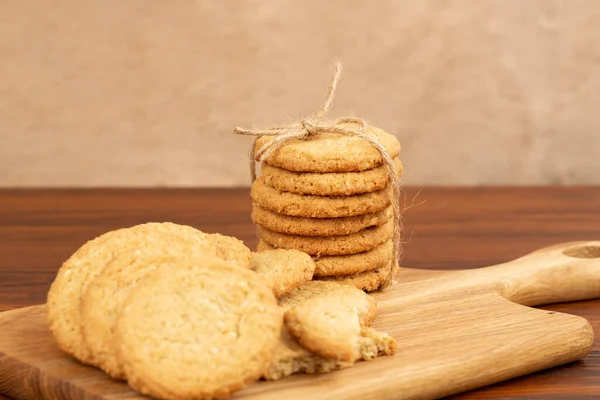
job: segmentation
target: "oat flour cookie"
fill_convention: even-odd
[[[323,236],[346,235],[351,234],[372,226],[378,226],[383,224],[390,220],[393,215],[393,211],[391,207],[375,213],[361,215],[348,217],[334,218],[309,218],[289,216],[273,212],[262,207],[255,203],[252,212],[252,219],[254,223],[262,226],[276,232],[296,235],[309,236]]]
[[[362,359],[369,360],[382,355],[394,355],[397,350],[397,341],[387,333],[377,331],[373,328],[362,326],[359,341],[359,353]]]
[[[354,172],[372,169],[383,164],[383,160],[379,152],[373,145],[361,138],[330,133],[319,133],[318,135],[300,140],[294,140],[287,143],[269,158],[268,164],[290,171],[327,173],[336,172]],[[388,152],[392,158],[399,156],[401,146],[397,138],[376,127],[369,126],[365,133],[376,139]],[[275,137],[269,136],[263,136],[256,141],[255,150],[259,150]],[[344,126],[352,126],[352,124],[340,124]]]
[[[248,247],[244,245],[243,241],[231,236],[228,236],[217,233],[208,233],[206,238],[210,245],[215,248],[216,256],[227,261],[233,261],[245,267],[250,267],[250,261],[252,253]]]
[[[280,191],[302,194],[325,196],[347,196],[372,192],[382,190],[387,187],[390,179],[387,165],[382,165],[373,169],[357,172],[329,173],[316,173],[298,172],[290,171],[265,164],[261,166],[261,175],[264,179],[266,184]],[[403,169],[401,161],[396,157],[394,161],[397,173],[401,176]]]
[[[273,361],[262,377],[268,380],[277,380],[298,373],[306,373],[311,374],[324,373],[352,366],[354,362],[346,362],[323,357],[308,350],[300,345],[292,336],[287,329],[283,326]],[[309,281],[279,298],[279,305],[285,311],[307,299],[328,293],[351,293],[355,290],[345,286],[327,282],[315,281]],[[372,308],[373,314],[365,315],[365,324],[369,324],[376,318],[376,308]]]
[[[337,276],[323,277],[315,278],[324,281],[335,282],[346,285],[349,285],[365,291],[373,291],[385,288],[383,285],[386,281],[392,267],[392,262],[390,262],[385,266],[372,271],[368,271],[356,274],[343,276]],[[395,261],[392,279],[394,279],[398,268],[398,263]]]
[[[85,344],[81,332],[81,301],[89,283],[115,255],[123,251],[141,249],[158,245],[168,245],[174,243],[183,243],[209,254],[234,260],[249,267],[251,251],[239,240],[218,234],[207,234],[189,226],[167,223],[148,223],[108,232],[86,243],[80,248],[62,265],[49,291],[47,301],[48,317],[51,331],[61,349],[87,364],[93,363],[90,351]]]
[[[90,363],[98,367],[115,379],[125,379],[123,368],[117,360],[117,348],[114,336],[116,321],[122,305],[130,291],[145,275],[159,268],[170,267],[180,264],[188,258],[201,256],[205,254],[201,248],[191,247],[184,241],[175,241],[166,245],[160,245],[122,252],[116,255],[89,284],[83,298],[81,308],[81,328],[84,341],[91,353]]]
[[[371,359],[386,351],[395,352],[395,340],[388,335],[365,327],[371,315],[376,313],[376,303],[370,296],[359,290],[351,292],[341,293],[326,293],[303,301],[286,311],[284,319],[286,327],[292,335],[303,347],[323,357],[351,363],[361,359]]]
[[[353,363],[326,358],[311,352],[306,349],[299,344],[284,326],[281,331],[281,336],[277,345],[273,361],[262,376],[267,380],[278,380],[291,375],[299,373],[316,374],[329,372],[345,368],[351,367]]]
[[[169,223],[147,223],[117,230],[106,233],[86,243],[80,248],[62,265],[48,293],[47,306],[50,328],[60,348],[84,363],[91,363],[91,355],[83,340],[81,332],[81,301],[89,283],[117,253],[130,249],[141,249],[149,246],[184,241],[191,246],[203,248],[207,253],[216,255],[216,249],[208,244],[205,234],[191,227]]]
[[[251,267],[257,273],[264,278],[267,285],[272,288],[274,295],[278,297],[288,292],[292,289],[312,279],[315,268],[315,263],[308,254],[295,250],[276,249],[260,253],[256,253],[252,256]]]
[[[305,283],[293,289],[284,295],[278,298],[278,304],[286,311],[306,300],[328,294],[340,295],[348,293],[355,293],[360,291],[350,286],[340,285],[333,282],[321,281],[315,281],[313,280]],[[372,314],[365,314],[364,319],[365,325],[369,325],[377,317],[376,308],[371,307],[368,309],[375,312]],[[361,296],[366,296],[374,302],[374,299],[362,292]]]
[[[390,220],[386,224],[376,227],[371,227],[350,235],[336,236],[313,237],[294,235],[287,235],[282,233],[274,232],[258,225],[257,227],[260,238],[273,246],[278,248],[299,250],[312,255],[338,255],[353,254],[371,250],[392,237],[394,221]]]
[[[282,313],[270,289],[255,272],[218,258],[203,257],[168,268],[162,268],[148,274],[132,289],[123,306],[116,325],[116,338],[129,385],[143,394],[161,398],[189,398],[200,399],[225,398],[262,375],[272,360],[282,326]]]
[[[358,289],[348,285],[339,285],[333,282],[321,281],[310,281],[292,290],[288,293],[278,299],[278,304],[287,312],[308,300],[324,297],[332,298],[336,296],[340,298],[346,296],[355,299],[355,305],[362,304],[360,319],[361,325],[370,326],[377,316],[378,313],[376,300],[371,296]]]
[[[368,271],[372,271],[384,267],[388,265],[393,256],[393,242],[389,240],[369,251],[354,254],[337,256],[323,256],[314,258],[316,267],[314,274],[315,278],[331,276],[352,275]],[[261,239],[257,246],[257,252],[272,250],[274,247]]]
[[[253,201],[262,207],[277,213],[291,216],[313,218],[330,218],[347,217],[373,213],[381,211],[391,205],[391,193],[390,188],[374,192],[352,196],[336,197],[305,195],[279,191],[265,184],[264,179],[260,176],[251,187],[251,196]]]

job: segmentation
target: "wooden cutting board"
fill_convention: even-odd
[[[592,346],[593,334],[590,324],[584,318],[526,307],[542,304],[600,298],[600,241],[563,244],[540,250],[508,263],[474,270],[452,271],[424,271],[404,269],[401,283],[375,295],[379,302],[380,314],[374,326],[397,337],[399,350],[396,355],[358,364],[352,368],[324,375],[298,375],[276,382],[258,382],[238,393],[236,399],[286,400],[349,399],[431,399],[453,394],[573,361],[584,357]],[[0,313],[0,392],[17,399],[43,398],[52,400],[91,399],[143,399],[125,384],[111,380],[97,370],[80,364],[58,350],[46,325],[44,305]]]

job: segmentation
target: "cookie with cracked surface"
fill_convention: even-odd
[[[355,362],[347,362],[324,357],[314,353],[301,346],[284,325],[282,329],[280,338],[278,342],[273,361],[263,375],[266,380],[277,380],[298,373],[316,374],[325,373],[352,366]],[[285,294],[278,299],[279,305],[284,311],[292,308],[305,300],[329,293],[338,294],[361,292],[353,288],[333,283],[318,281],[309,281]],[[364,315],[364,321],[366,325],[370,325],[377,315],[376,305],[369,308],[373,313]],[[375,302],[371,297],[369,301]]]
[[[300,345],[293,337],[287,329],[288,328],[282,327],[281,336],[278,342],[273,360],[267,369],[263,374],[263,378],[271,381],[278,380],[291,375],[299,373],[314,374],[327,373],[336,370],[351,367],[353,363],[326,358],[311,352]]]
[[[320,133],[309,138],[293,140],[287,143],[270,156],[266,163],[289,171],[325,173],[338,172],[354,172],[372,169],[383,164],[383,160],[378,150],[370,143],[358,137],[331,133]],[[365,133],[380,143],[387,151],[392,158],[397,157],[401,149],[400,143],[396,137],[374,126],[368,126]],[[256,142],[254,148],[257,152],[275,137],[271,136],[262,136]],[[340,126],[355,126],[349,122]]]
[[[395,350],[395,340],[388,335],[366,327],[366,322],[376,306],[375,301],[370,301],[371,297],[359,290],[353,292],[337,293],[326,293],[303,301],[286,311],[284,318],[285,326],[300,345],[320,356],[349,363],[362,359],[370,359],[376,357],[384,351],[391,350],[391,355]]]
[[[272,288],[274,296],[278,297],[312,279],[315,269],[315,263],[309,255],[300,251],[294,250],[277,249],[253,254],[251,262],[251,268],[257,273],[264,278],[267,285]]]
[[[379,212],[391,205],[391,192],[390,187],[379,191],[351,196],[330,197],[324,196],[305,195],[288,192],[282,192],[267,185],[261,176],[252,184],[251,193],[252,200],[262,207],[276,213],[290,216],[312,218],[334,218],[354,216]]]
[[[325,196],[347,196],[372,192],[382,190],[388,186],[390,179],[388,168],[385,164],[373,169],[357,172],[327,173],[311,173],[290,171],[269,165],[265,163],[261,168],[261,175],[264,179],[266,184],[280,191],[302,194]],[[400,176],[404,170],[401,162],[398,158],[394,158],[394,163],[396,167],[396,171]]]
[[[359,360],[369,360],[380,355],[394,354],[396,347],[396,341],[388,335],[368,327],[376,317],[377,311],[375,300],[360,290],[326,282],[311,281],[293,290],[279,299],[280,306],[287,312],[301,305],[302,309],[312,306],[309,301],[308,306],[302,305],[305,301],[323,298],[325,300],[317,300],[318,307],[322,308],[326,303],[333,308],[333,312],[339,315],[340,311],[337,300],[339,297],[349,296],[357,303],[363,303],[362,318],[358,318],[360,332],[353,361],[344,361],[337,359],[324,357],[308,350],[299,343],[284,325],[274,360],[263,376],[268,380],[276,380],[297,373],[324,373],[349,367]],[[314,335],[324,330],[318,330],[308,333]],[[326,331],[328,327],[318,326]],[[332,304],[326,302],[336,299]],[[328,341],[332,338],[327,337]]]
[[[370,360],[379,356],[386,355],[394,355],[397,350],[397,343],[395,339],[386,333],[378,331],[370,327],[362,326],[359,341],[359,353],[364,360]]]
[[[169,268],[184,262],[187,258],[200,256],[206,254],[201,247],[190,247],[189,243],[184,241],[174,241],[166,245],[157,244],[151,247],[126,251],[118,254],[110,261],[106,265],[98,275],[91,280],[83,296],[81,307],[81,328],[84,341],[91,354],[90,363],[98,367],[115,379],[126,379],[122,366],[117,360],[117,349],[114,332],[117,318],[123,304],[129,293],[145,275],[160,268]]]
[[[337,256],[328,256],[314,257],[315,266],[314,279],[322,277],[352,275],[368,271],[372,271],[387,266],[393,256],[393,242],[389,240],[369,251],[353,254]],[[272,250],[274,247],[263,240],[260,240],[257,246],[257,252]]]
[[[255,203],[253,207],[251,216],[254,223],[265,227],[273,231],[287,234],[307,236],[335,236],[352,234],[369,227],[381,225],[389,221],[393,214],[393,209],[389,207],[379,212],[368,214],[347,217],[333,218],[314,218],[296,217],[279,214],[264,208]]]
[[[271,290],[255,272],[230,262],[207,256],[149,273],[132,289],[123,305],[116,324],[116,341],[129,385],[143,394],[161,398],[181,399],[186,398],[202,399],[225,398],[262,375],[272,360],[282,326],[282,313]]]
[[[60,268],[49,290],[47,300],[48,319],[51,331],[61,349],[84,363],[94,365],[92,355],[83,338],[81,327],[81,303],[90,281],[99,274],[107,263],[118,253],[133,249],[142,249],[159,245],[169,245],[175,243],[183,243],[209,254],[236,261],[249,267],[251,251],[240,240],[218,234],[207,234],[189,226],[167,222],[161,223],[152,222],[106,232],[81,246]]]
[[[390,261],[386,266],[373,270],[351,275],[341,276],[320,277],[315,279],[347,285],[369,292],[384,289],[384,285],[391,271],[392,274],[392,279],[395,279],[399,267],[397,262]]]
[[[387,241],[392,237],[394,225],[394,221],[390,220],[382,226],[368,228],[349,235],[333,236],[315,236],[311,237],[296,235],[289,235],[272,231],[259,225],[257,227],[260,238],[273,246],[278,248],[299,250],[312,255],[326,256],[327,255],[340,255],[353,254],[368,251]]]

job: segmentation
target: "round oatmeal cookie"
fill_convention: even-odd
[[[272,231],[257,224],[258,233],[259,237],[276,248],[300,250],[311,255],[325,256],[332,255],[342,255],[353,254],[367,251],[372,249],[391,238],[394,226],[394,221],[390,220],[386,224],[376,227],[372,227],[349,235],[314,237],[294,235],[289,235]]]
[[[244,242],[234,237],[224,235],[217,233],[206,233],[206,239],[212,248],[213,246],[217,256],[218,257],[227,261],[233,261],[241,265],[241,266],[249,268],[252,254],[249,248],[245,246]]]
[[[312,258],[308,254],[295,250],[276,249],[259,253],[255,253],[252,258],[251,267],[255,272],[264,278],[267,285],[272,288],[274,295],[278,297],[288,292],[294,288],[312,279],[315,269],[315,264]]]
[[[269,157],[268,164],[290,171],[326,173],[337,172],[354,172],[372,169],[383,164],[383,160],[377,149],[370,143],[358,137],[331,133],[321,133],[302,140],[292,140]],[[377,140],[388,152],[392,158],[399,156],[401,147],[397,138],[379,128],[372,126],[367,126],[366,134]],[[274,136],[262,136],[256,142],[254,151],[258,151],[269,142],[274,139]],[[344,126],[355,126],[351,124],[340,124]]]
[[[349,285],[368,292],[383,289],[384,285],[392,267],[392,263],[394,262],[393,279],[397,273],[399,263],[391,261],[385,266],[372,271],[368,271],[356,274],[343,276],[320,277],[314,278],[321,281],[336,282],[345,285]]]
[[[147,274],[160,268],[176,266],[189,258],[197,257],[206,254],[200,247],[190,247],[186,241],[174,241],[166,245],[159,244],[155,246],[126,251],[116,255],[89,284],[83,296],[81,308],[81,324],[83,339],[91,354],[90,360],[92,364],[98,367],[115,379],[125,379],[123,368],[117,360],[117,347],[115,342],[114,333],[117,317],[122,305],[132,288]]]
[[[332,236],[352,234],[369,227],[381,225],[389,221],[393,214],[393,209],[389,207],[379,212],[368,214],[347,217],[333,218],[314,218],[296,217],[279,214],[262,207],[254,202],[251,216],[254,223],[265,227],[273,231],[288,234],[307,236]]]
[[[121,309],[116,326],[116,341],[129,385],[139,392],[153,397],[179,399],[187,398],[200,399],[225,398],[261,376],[272,361],[282,327],[282,313],[271,290],[255,272],[230,262],[206,256],[168,268],[162,268],[148,274],[131,290]]]
[[[83,363],[89,364],[93,361],[89,350],[85,344],[81,332],[81,301],[89,283],[116,254],[127,249],[143,248],[149,245],[188,238],[191,245],[203,246],[205,234],[193,228],[169,223],[148,223],[108,232],[88,242],[78,249],[61,267],[50,288],[47,299],[47,306],[50,329],[61,349],[76,358]],[[206,246],[206,252],[215,251]]]
[[[253,201],[262,207],[276,213],[292,216],[312,218],[334,218],[355,216],[379,212],[391,205],[391,187],[379,191],[351,196],[335,197],[305,195],[288,192],[281,192],[267,185],[261,176],[252,184],[251,195]]]
[[[263,164],[261,168],[261,175],[264,179],[266,184],[280,191],[302,194],[325,196],[347,196],[372,192],[384,189],[389,183],[389,173],[386,165],[382,165],[373,169],[357,172],[329,173],[313,173],[289,171],[266,164]],[[396,157],[394,161],[397,173],[401,176],[403,169],[401,161]]]
[[[369,251],[353,254],[337,256],[328,256],[314,257],[315,267],[314,278],[334,276],[352,275],[368,271],[372,271],[384,267],[389,263],[393,256],[393,240],[389,240]],[[257,246],[257,252],[272,250],[274,247],[263,240],[260,240]]]
[[[210,255],[230,257],[249,267],[250,251],[239,240],[218,235],[209,235],[191,227],[167,222],[163,223],[151,222],[108,232],[88,242],[78,249],[61,267],[49,290],[47,304],[49,326],[60,348],[83,363],[93,365],[93,356],[84,341],[81,329],[81,303],[90,281],[99,274],[107,263],[118,253],[129,250],[142,249],[159,245],[167,245],[177,242],[184,242],[190,247],[194,247]],[[218,245],[226,245],[225,250]],[[235,247],[235,251],[229,247]]]

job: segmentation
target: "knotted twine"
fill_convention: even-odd
[[[244,129],[237,126],[234,130],[234,134],[256,136],[251,148],[250,161],[250,169],[252,184],[256,179],[256,162],[268,161],[270,157],[286,144],[293,140],[302,140],[323,133],[332,133],[358,137],[370,143],[379,153],[387,167],[391,182],[392,196],[391,201],[393,212],[394,226],[392,239],[393,245],[394,260],[399,261],[401,253],[401,241],[402,219],[399,203],[400,191],[400,177],[396,170],[393,159],[388,152],[378,140],[366,134],[367,123],[363,118],[349,117],[341,117],[333,121],[325,119],[331,108],[341,73],[341,63],[337,61],[325,101],[321,109],[311,117],[301,119],[298,124],[252,129]],[[256,141],[263,136],[270,136],[275,137],[256,152]],[[392,263],[390,272],[382,284],[382,288],[389,286],[391,282],[395,268],[395,263]],[[353,124],[357,127],[339,126],[342,124]]]

